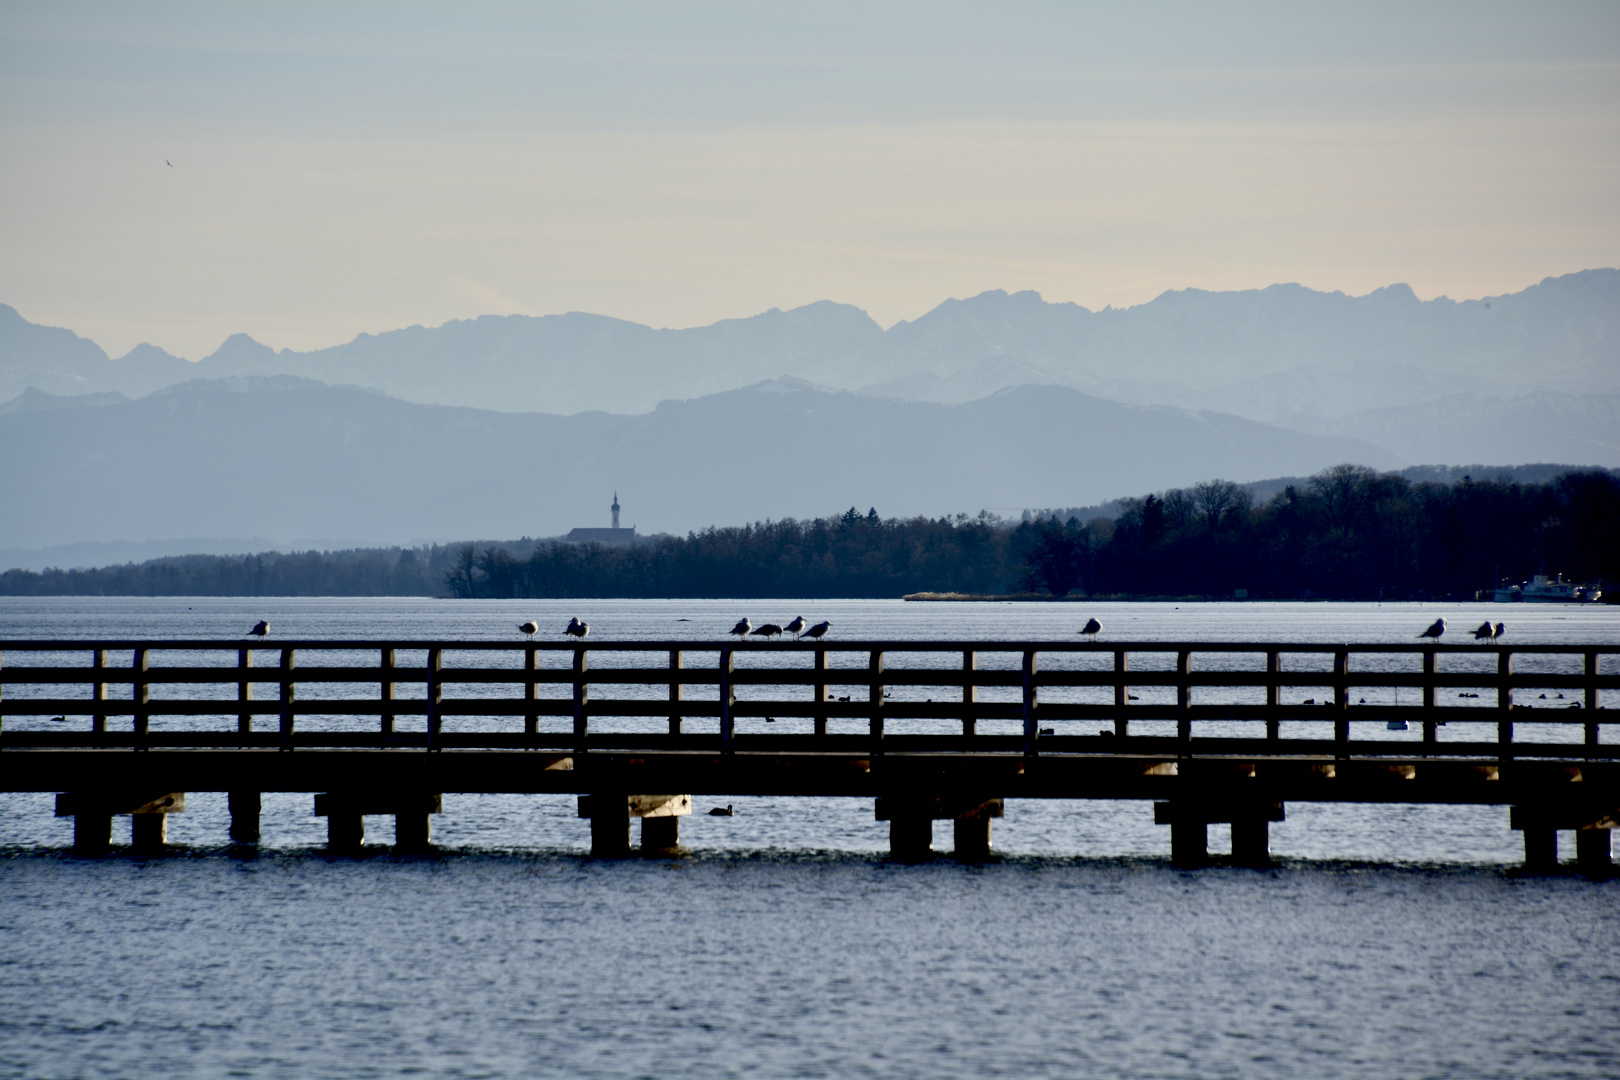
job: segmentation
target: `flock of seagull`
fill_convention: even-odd
[[[729,632],[741,640],[748,636],[760,636],[769,640],[785,633],[792,634],[795,640],[806,638],[820,641],[832,626],[829,619],[809,626],[801,615],[784,626],[768,623],[755,627],[745,615]],[[1493,625],[1488,619],[1472,632],[1476,641],[1497,642],[1505,633],[1505,624],[1499,621]],[[590,632],[589,624],[573,616],[562,633],[577,639],[584,639]],[[1440,617],[1417,637],[1438,641],[1446,631],[1446,619]],[[1090,618],[1079,633],[1094,641],[1104,628],[1098,619]],[[269,633],[269,622],[261,619],[245,634],[263,640]],[[530,620],[519,625],[517,629],[531,640],[541,630],[538,621]]]
[[[1499,622],[1492,624],[1488,619],[1472,632],[1474,640],[1481,641],[1496,642],[1505,634],[1506,628],[1504,623]],[[1446,631],[1446,622],[1443,617],[1439,618],[1425,630],[1417,636],[1437,641]]]

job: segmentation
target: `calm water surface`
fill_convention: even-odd
[[[704,797],[681,829],[687,856],[666,861],[593,862],[571,797],[446,796],[432,858],[327,859],[308,795],[266,795],[263,842],[254,856],[226,848],[224,797],[199,793],[169,825],[174,854],[156,859],[70,857],[71,821],[53,818],[51,796],[0,794],[0,1075],[29,1076],[748,1076],[1620,1076],[1620,883],[1513,873],[1522,850],[1502,808],[1290,806],[1272,834],[1278,869],[1181,872],[1168,866],[1168,836],[1145,803],[1011,801],[994,837],[1000,860],[981,867],[892,865],[869,801]],[[1509,622],[1507,643],[1620,642],[1620,609],[1463,605],[1203,604],[1075,605],[794,602],[53,599],[0,601],[0,637],[232,637],[265,616],[279,638],[502,638],[529,616],[558,631],[576,613],[603,639],[714,639],[745,613],[757,622],[828,618],[843,638],[1063,638],[1095,614],[1113,639],[1404,642],[1441,614],[1457,633],[1489,616]],[[703,816],[713,802],[735,804],[736,818]],[[368,822],[377,841],[391,833],[381,817]],[[1212,850],[1225,848],[1224,828],[1211,827]]]

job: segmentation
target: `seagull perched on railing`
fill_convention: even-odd
[[[798,616],[784,628],[785,632],[793,634],[797,640],[804,631],[807,624],[802,616]]]
[[[519,625],[518,629],[523,633],[532,641],[533,635],[540,629],[538,624],[535,620],[530,620]]]
[[[741,638],[747,635],[752,630],[752,625],[749,618],[745,616],[733,628],[730,633]]]
[[[824,620],[804,631],[804,635],[812,639],[819,640],[823,637],[830,627],[830,620]]]
[[[247,633],[247,635],[256,636],[262,640],[269,633],[269,623],[265,620],[259,620]]]
[[[588,634],[590,629],[588,624],[574,617],[565,629],[564,633],[569,636],[582,639]]]
[[[782,627],[772,623],[767,623],[753,630],[752,634],[756,636],[762,636],[768,639],[778,636],[782,633]]]
[[[1446,629],[1446,625],[1445,618],[1439,618],[1424,631],[1417,636],[1421,638],[1429,638],[1437,641],[1444,633]]]
[[[1473,636],[1476,641],[1487,640],[1493,639],[1494,635],[1493,625],[1488,619],[1479,627],[1474,631]]]
[[[1100,633],[1102,629],[1102,625],[1096,618],[1090,618],[1079,633],[1080,633],[1095,641],[1096,635]]]

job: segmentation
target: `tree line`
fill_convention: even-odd
[[[1119,501],[1117,514],[1085,520],[1030,514],[1011,522],[982,511],[978,516],[882,518],[875,508],[808,520],[788,519],[650,538],[631,546],[581,545],[552,540],[251,556],[187,556],[92,570],[9,571],[0,576],[0,595],[440,595],[501,598],[670,597],[892,598],[917,593],[1213,597],[1371,599],[1472,598],[1477,591],[1544,572],[1620,586],[1620,479],[1603,470],[1571,471],[1541,483],[1466,477],[1458,483],[1416,482],[1351,464],[1330,468],[1258,504],[1244,486],[1221,479]]]

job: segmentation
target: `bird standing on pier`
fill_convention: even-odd
[[[750,619],[745,616],[733,628],[730,633],[741,638],[745,637],[752,629],[752,625]]]
[[[1080,632],[1091,640],[1095,640],[1097,634],[1101,633],[1102,625],[1096,618],[1090,618]]]
[[[540,629],[538,624],[535,620],[530,620],[519,625],[518,629],[523,633],[532,641],[533,635]]]
[[[581,639],[588,635],[590,629],[588,624],[574,617],[565,629],[564,633],[569,636]]]
[[[269,623],[265,620],[259,620],[247,633],[248,635],[255,636],[262,640],[269,632]]]
[[[830,626],[830,620],[823,620],[804,631],[804,636],[808,637],[815,640],[819,640],[824,637]]]
[[[802,616],[798,616],[784,628],[785,632],[793,634],[796,640],[800,637],[806,628],[807,624]]]
[[[1446,629],[1446,625],[1445,618],[1439,618],[1424,631],[1417,636],[1421,638],[1428,638],[1437,641],[1444,633]]]
[[[782,633],[782,628],[774,623],[768,623],[760,626],[752,631],[753,636],[763,636],[768,640]]]
[[[1474,632],[1473,636],[1476,641],[1487,640],[1491,640],[1494,635],[1493,625],[1488,619],[1478,627]]]

